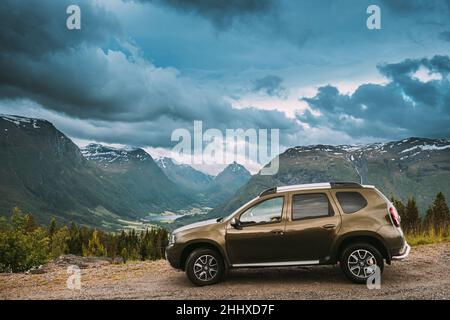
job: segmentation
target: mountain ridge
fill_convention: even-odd
[[[280,154],[280,167],[278,173],[273,176],[262,176],[260,172],[255,175],[229,199],[208,213],[207,218],[218,218],[229,214],[267,188],[277,186],[308,183],[336,181],[351,181],[366,184],[373,184],[389,197],[394,196],[405,201],[411,196],[415,197],[423,216],[437,193],[441,191],[450,199],[450,142],[446,139],[436,139],[413,137],[396,141],[358,145],[326,145],[322,144],[292,147]]]

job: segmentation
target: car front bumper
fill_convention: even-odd
[[[170,245],[166,247],[165,254],[166,259],[170,264],[173,268],[177,269],[181,269],[180,257],[181,255],[180,249],[177,245],[173,244],[170,244]]]
[[[392,260],[396,260],[396,261],[405,259],[409,255],[411,248],[409,244],[405,242],[405,244],[403,248],[399,254],[397,255],[392,256]]]

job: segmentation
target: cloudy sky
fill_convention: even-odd
[[[400,139],[411,136],[450,138],[450,0],[331,0],[309,1],[278,0],[42,0],[1,0],[0,5],[0,113],[46,118],[81,145],[92,141],[145,147],[154,154],[163,154],[172,147],[171,134],[177,128],[192,128],[194,120],[202,120],[205,129],[279,128],[282,147],[319,143],[331,144],[354,143]],[[81,9],[81,30],[67,30],[66,25],[66,7],[76,3]],[[369,30],[366,26],[367,8],[371,3],[381,7],[382,30]]]

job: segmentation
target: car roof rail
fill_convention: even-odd
[[[272,187],[272,188],[267,189],[263,191],[259,194],[259,197],[262,197],[267,195],[274,194],[277,192],[277,188],[276,187]]]
[[[331,188],[363,188],[363,187],[360,183],[352,182],[330,182]]]

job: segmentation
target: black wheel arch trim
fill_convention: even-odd
[[[355,241],[365,241],[369,240],[369,244],[371,244],[370,241],[374,241],[375,247],[382,246],[376,249],[381,249],[381,253],[384,259],[385,258],[387,263],[390,264],[392,258],[389,250],[384,239],[375,232],[371,231],[354,231],[342,235],[339,239],[334,245],[332,249],[333,255],[331,258],[331,262],[335,263],[339,261],[340,255],[345,243],[350,241],[351,239],[355,239]]]
[[[180,260],[180,266],[184,271],[185,267],[186,261],[190,253],[195,249],[204,247],[207,248],[211,248],[217,251],[222,257],[226,266],[229,267],[230,265],[228,258],[226,254],[222,249],[220,245],[216,241],[209,239],[195,239],[185,243],[184,247],[181,251]]]

